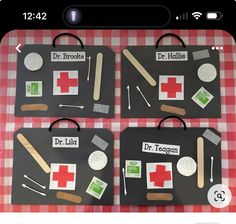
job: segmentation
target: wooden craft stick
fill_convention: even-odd
[[[128,49],[124,49],[123,52],[123,53],[130,62],[139,72],[146,80],[151,86],[156,86],[157,84],[155,80],[153,78],[140,63],[130,52]]]
[[[48,109],[48,105],[44,104],[24,104],[22,105],[21,106],[21,111],[47,111]]]
[[[203,188],[204,186],[204,141],[202,137],[198,137],[197,140],[197,168],[198,166],[197,173],[197,184],[199,188]]]
[[[30,154],[38,164],[44,171],[46,173],[50,173],[51,169],[50,168],[43,158],[40,155],[37,151],[24,136],[23,134],[19,133],[18,135],[17,133],[17,138],[21,143],[24,147]]]
[[[103,58],[103,54],[102,53],[98,53],[97,55],[96,62],[95,79],[94,88],[93,99],[96,101],[98,101],[100,98],[101,85],[102,71]]]
[[[79,204],[81,203],[82,199],[80,196],[74,194],[62,192],[60,191],[59,190],[56,194],[56,196],[59,200],[60,199],[72,202]]]
[[[147,193],[146,196],[147,200],[152,201],[171,201],[173,200],[173,196],[172,193]]]
[[[175,114],[183,116],[187,114],[186,113],[185,109],[177,107],[167,105],[163,104],[161,106],[161,111]]]

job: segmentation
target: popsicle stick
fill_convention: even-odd
[[[48,105],[44,104],[24,104],[22,105],[21,106],[21,111],[47,111],[48,109]]]
[[[155,80],[153,78],[140,63],[130,52],[128,49],[124,49],[123,52],[123,53],[130,62],[139,72],[146,80],[151,86],[156,86],[157,84]]]
[[[163,104],[161,106],[161,111],[175,114],[183,116],[187,114],[186,113],[185,109],[177,107],[167,105]]]
[[[171,201],[173,200],[173,196],[172,193],[147,193],[146,196],[147,200],[152,201]]]
[[[30,154],[38,164],[44,171],[46,173],[50,173],[51,170],[47,163],[45,161],[37,151],[30,143],[25,137],[23,134],[19,133],[18,135],[17,133],[17,138],[21,143],[24,147]]]
[[[204,186],[204,141],[202,137],[198,137],[197,140],[197,168],[198,166],[197,173],[197,184],[199,188],[203,188]]]
[[[96,58],[96,62],[95,79],[94,88],[93,99],[96,101],[98,101],[100,98],[101,85],[102,71],[103,58],[103,54],[102,53],[98,53]]]
[[[81,203],[82,199],[80,196],[73,194],[59,191],[56,193],[56,197],[59,199],[60,199],[72,202],[79,204]]]

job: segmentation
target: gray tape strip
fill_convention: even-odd
[[[105,151],[107,147],[109,144],[104,140],[103,139],[96,135],[95,134],[91,142],[98,147],[104,151]]]
[[[103,113],[104,114],[108,114],[109,112],[109,105],[100,104],[96,104],[95,102],[93,109],[94,112]]]
[[[194,60],[198,60],[206,58],[209,58],[210,56],[208,49],[204,50],[202,50],[193,52],[192,55],[193,53],[193,58]]]
[[[204,137],[213,143],[213,144],[218,145],[221,140],[221,138],[209,129],[206,129],[202,136]]]

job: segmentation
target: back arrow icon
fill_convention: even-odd
[[[21,44],[18,44],[16,48],[16,49],[20,54],[21,52],[21,50],[19,49],[21,46]]]

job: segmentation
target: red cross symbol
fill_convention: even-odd
[[[169,77],[167,83],[162,83],[161,86],[161,91],[163,92],[167,92],[167,97],[170,98],[176,98],[177,91],[178,92],[182,92],[182,84],[176,82],[176,78],[172,77]]]
[[[150,181],[155,183],[154,184],[154,185],[160,187],[164,187],[164,182],[170,180],[171,180],[171,171],[166,171],[166,167],[163,165],[156,165],[156,171],[154,172],[152,172],[148,175],[150,175]]]
[[[60,78],[57,79],[57,87],[58,85],[61,89],[61,92],[67,93],[68,92],[70,87],[74,87],[78,86],[78,79],[74,78],[69,78],[69,73],[67,72],[60,72]]]
[[[53,179],[54,181],[58,181],[58,187],[65,187],[67,186],[67,182],[70,181],[74,181],[74,173],[72,173],[68,172],[68,166],[62,165],[59,166],[59,170],[58,172],[54,172],[53,175]]]

